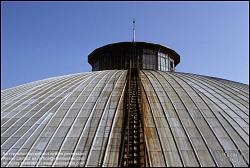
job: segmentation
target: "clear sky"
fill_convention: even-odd
[[[181,61],[176,69],[180,72],[186,72],[223,78],[244,83],[249,84],[249,2],[1,2],[1,89],[5,89],[11,87],[30,82],[51,77],[81,72],[91,71],[91,67],[87,61],[88,54],[96,48],[100,47],[109,43],[125,41],[132,41],[132,19],[136,18],[136,41],[143,41],[161,44],[169,47],[175,50],[181,57]]]

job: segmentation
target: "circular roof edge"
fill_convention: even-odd
[[[89,62],[92,66],[93,60],[95,55],[105,50],[113,47],[117,47],[128,46],[134,43],[138,46],[149,46],[154,48],[163,50],[164,51],[172,53],[173,55],[172,60],[173,58],[176,66],[180,61],[180,55],[174,50],[168,47],[164,46],[160,44],[147,42],[139,41],[135,41],[137,42],[121,42],[111,43],[98,48],[97,48],[88,55],[88,64]]]

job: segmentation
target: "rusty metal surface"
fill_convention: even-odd
[[[143,114],[141,102],[142,102],[141,97],[141,85],[139,79],[139,70],[135,68],[131,68],[128,72],[127,77],[127,82],[125,92],[124,105],[124,110],[123,112],[124,116],[123,121],[122,142],[120,147],[119,164],[120,167],[145,167],[147,164],[147,156],[145,147],[144,134],[142,119]]]
[[[127,71],[122,71],[112,70],[110,71],[102,71],[98,72],[77,74],[60,77],[53,79],[49,79],[39,83],[29,84],[1,92],[1,96],[5,98],[5,104],[1,104],[1,166],[114,166],[118,165],[117,157],[119,153],[122,113],[123,94]],[[18,90],[18,95],[14,92]]]
[[[192,74],[178,73],[168,73],[157,71],[142,70],[141,76],[144,92],[144,110],[145,134],[150,166],[242,166],[247,167],[249,164],[249,86],[235,82]]]
[[[127,70],[110,70],[108,71],[99,71],[88,73],[82,73],[58,77],[38,81],[1,91],[1,166],[119,166],[118,160],[122,135],[123,110],[124,106],[123,102]],[[235,82],[211,77],[185,73],[173,73],[144,70],[140,72],[141,83],[142,112],[143,124],[147,158],[145,166],[249,166],[249,86]]]

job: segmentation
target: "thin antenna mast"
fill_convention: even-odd
[[[135,42],[135,19],[133,19],[133,42]]]

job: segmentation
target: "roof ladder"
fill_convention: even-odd
[[[122,151],[119,158],[119,166],[122,167],[145,167],[146,158],[145,153],[146,153],[145,146],[143,130],[142,112],[141,97],[140,92],[141,94],[139,78],[138,72],[139,73],[138,69],[134,68],[131,68],[128,73],[128,76],[126,92],[124,98],[124,115],[122,139],[121,150]]]

